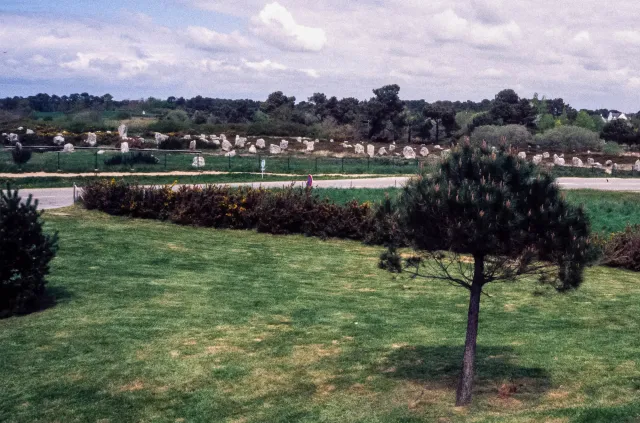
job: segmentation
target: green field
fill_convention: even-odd
[[[348,422],[635,422],[640,414],[640,369],[637,364],[640,347],[640,286],[637,274],[600,267],[588,269],[583,287],[574,293],[560,294],[531,282],[490,285],[482,304],[474,405],[468,410],[453,407],[466,320],[467,292],[443,283],[394,276],[376,268],[380,249],[348,241],[326,241],[298,236],[279,237],[247,231],[214,230],[114,217],[72,208],[45,213],[47,230],[60,230],[60,251],[52,266],[50,289],[59,299],[55,307],[30,315],[0,320],[1,381],[0,421],[7,422]]]
[[[222,171],[245,172],[260,172],[260,162],[263,158],[266,162],[265,171],[271,173],[305,174],[309,173],[378,174],[415,174],[420,166],[418,160],[407,160],[399,158],[378,158],[372,159],[360,158],[302,157],[274,156],[238,156],[231,158],[218,155],[210,155],[204,152],[205,166],[198,169],[192,168],[194,153],[174,153],[162,150],[151,152],[160,161],[156,164],[138,164],[133,167],[118,165],[106,165],[104,160],[121,153],[113,149],[98,156],[95,151],[85,150],[78,150],[74,153],[52,152],[33,153],[32,159],[20,169],[13,163],[10,150],[0,150],[0,173],[33,172],[65,172],[69,173],[92,172],[96,169],[100,172],[153,172],[176,171]]]

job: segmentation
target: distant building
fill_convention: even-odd
[[[603,121],[608,122],[609,122],[620,119],[624,120],[628,120],[627,116],[623,113],[619,112],[611,111],[606,119],[603,115],[602,117]]]

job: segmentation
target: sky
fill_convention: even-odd
[[[116,99],[200,95],[209,97],[265,99],[269,93],[279,90],[302,101],[316,92],[343,97],[371,98],[373,88],[393,83],[400,85],[402,99],[477,101],[492,97],[503,88],[511,88],[524,97],[538,96],[561,97],[576,108],[610,108],[634,113],[640,110],[640,12],[635,0],[619,0],[614,6],[600,0],[549,0],[523,1],[501,0],[164,0],[0,0],[0,96],[88,92],[95,95],[112,94]]]

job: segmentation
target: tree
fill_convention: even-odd
[[[321,122],[326,117],[328,113],[327,106],[328,101],[326,95],[322,93],[314,93],[308,100],[311,105],[313,106],[313,110],[317,120]]]
[[[555,120],[552,115],[547,113],[540,116],[538,120],[537,127],[540,132],[544,132],[555,127]]]
[[[22,202],[17,190],[13,191],[7,186],[7,192],[0,191],[0,258],[0,318],[16,314],[28,312],[41,306],[45,296],[46,276],[49,270],[49,263],[55,255],[57,250],[57,234],[51,236],[44,234],[42,230],[43,224],[40,218],[40,213],[37,209],[37,200],[33,203],[31,195],[26,201]]]
[[[405,229],[405,237],[418,256],[406,260],[404,270],[414,277],[425,277],[444,281],[468,290],[470,294],[466,338],[461,373],[457,390],[456,405],[461,406],[471,404],[480,301],[485,285],[495,281],[513,281],[524,276],[535,274],[561,291],[577,288],[582,281],[584,268],[593,256],[589,243],[589,222],[582,209],[571,206],[562,197],[553,177],[540,171],[538,167],[517,157],[504,149],[494,153],[484,146],[476,148],[467,143],[453,150],[447,159],[442,162],[439,171],[412,179],[404,189],[398,204],[399,226]],[[390,266],[398,268],[398,256],[392,246],[382,257],[381,267]]]
[[[366,107],[367,115],[369,122],[369,127],[368,136],[371,138],[382,135],[383,137],[385,131],[392,131],[395,139],[404,124],[403,114],[404,104],[399,97],[400,87],[396,84],[384,86],[373,90],[375,96],[368,101]]]
[[[605,124],[601,134],[602,138],[608,141],[615,141],[621,143],[633,143],[638,142],[638,137],[631,126],[625,120],[621,119],[617,119],[612,121]]]
[[[456,128],[455,113],[454,109],[437,103],[426,105],[423,111],[423,115],[428,118],[432,119],[435,123],[436,130],[435,131],[435,140],[438,144],[440,137],[440,128],[443,127],[447,136],[450,136],[452,131]]]
[[[588,130],[595,131],[596,127],[595,123],[591,116],[584,110],[581,110],[577,115],[574,122],[574,125]]]

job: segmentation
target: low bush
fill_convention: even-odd
[[[158,148],[162,150],[179,150],[186,149],[186,141],[175,137],[169,137],[168,139],[164,140],[159,143]]]
[[[57,249],[57,234],[50,236],[43,233],[40,213],[37,209],[37,202],[33,202],[31,196],[23,203],[17,190],[13,191],[7,186],[7,193],[0,190],[0,318],[31,311],[40,307],[46,298],[45,291],[46,282],[45,278],[49,270],[49,263],[55,256]]]
[[[520,148],[526,148],[529,144],[533,144],[534,138],[524,125],[511,125],[501,126],[488,125],[475,128],[469,138],[474,145],[480,145],[485,140],[489,146],[498,146],[504,138],[507,144]]]
[[[633,226],[628,226],[624,232],[615,233],[610,235],[609,238],[599,240],[602,252],[602,264],[607,266],[627,269],[634,271],[640,271],[640,224]]]
[[[598,151],[602,149],[604,145],[598,133],[582,128],[574,126],[560,126],[560,127],[549,130],[541,134],[536,135],[535,140],[536,144],[542,148],[551,150],[568,152],[585,150]]]
[[[126,165],[131,166],[137,164],[155,164],[159,163],[159,159],[151,154],[139,152],[132,153],[118,154],[104,160],[104,164],[108,166],[121,165]]]
[[[279,190],[209,186],[203,188],[182,186],[175,192],[171,186],[147,188],[115,181],[101,181],[88,184],[83,191],[83,203],[87,209],[97,209],[111,214],[171,221],[178,224],[231,229],[256,229],[261,232],[276,234],[290,234],[297,233],[325,238],[332,237],[375,241],[381,237],[374,232],[384,226],[372,224],[375,215],[369,203],[359,204],[355,201],[342,205],[335,204],[314,194],[313,190],[290,188]]]
[[[611,155],[622,155],[624,151],[623,147],[618,144],[618,143],[611,141],[604,143],[602,150],[604,154]]]
[[[12,158],[13,162],[19,166],[25,164],[31,159],[32,155],[32,154],[31,150],[28,150],[21,147],[16,146],[12,151]]]

